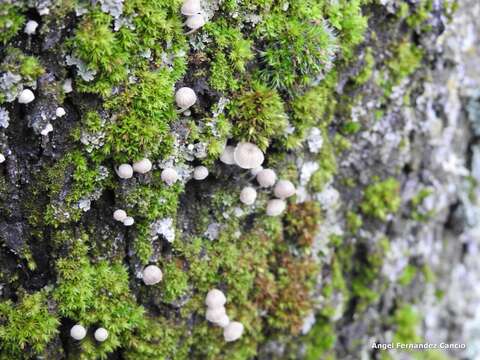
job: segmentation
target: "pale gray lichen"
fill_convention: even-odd
[[[0,127],[7,128],[8,128],[10,119],[8,111],[2,107],[0,107]]]
[[[174,241],[175,237],[175,229],[174,222],[172,218],[168,217],[168,218],[161,219],[154,222],[151,227],[152,232],[154,240],[159,237],[154,235],[160,235],[164,237],[167,241],[171,243]]]
[[[72,55],[67,55],[66,58],[66,64],[69,66],[76,66],[78,74],[84,81],[88,82],[93,80],[95,75],[97,74],[96,70],[89,69],[85,63],[81,60]]]
[[[121,15],[123,11],[123,0],[99,0],[101,7],[102,11],[109,14],[113,17],[118,19]],[[95,3],[98,1],[94,0],[91,2]]]
[[[1,75],[0,80],[0,89],[4,95],[7,102],[13,102],[20,93],[22,91],[23,87],[21,83],[22,77],[9,71],[7,71]]]

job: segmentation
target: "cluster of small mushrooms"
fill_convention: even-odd
[[[242,336],[244,329],[243,324],[237,321],[230,321],[225,309],[226,298],[223,292],[217,289],[212,289],[207,294],[205,301],[207,308],[206,315],[206,319],[210,322],[223,328],[224,341],[231,342],[238,340]]]
[[[182,5],[181,9],[181,13],[187,17],[187,21],[186,19],[185,24],[190,30],[185,34],[190,34],[194,32],[206,24],[206,20],[202,12],[200,0],[185,0]]]
[[[86,337],[87,331],[87,329],[83,326],[79,324],[75,324],[70,330],[70,335],[73,339],[78,341],[82,340]],[[100,327],[95,330],[94,335],[95,340],[99,342],[104,342],[108,337],[108,332],[105,328],[101,327]]]
[[[277,176],[274,170],[270,169],[264,169],[262,165],[264,161],[264,154],[257,145],[247,142],[239,142],[236,147],[230,146],[226,146],[220,158],[222,162],[228,165],[236,165],[243,169],[250,169],[252,173],[255,177],[260,187],[265,188],[274,187],[273,191],[276,198],[268,201],[265,213],[269,216],[278,216],[283,213],[286,207],[286,203],[285,199],[296,194],[296,190],[294,184],[288,180],[277,180]],[[257,192],[255,188],[251,186],[245,186],[240,193],[240,201],[246,205],[253,205],[257,197]]]

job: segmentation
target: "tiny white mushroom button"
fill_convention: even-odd
[[[244,169],[253,169],[261,166],[264,161],[264,155],[258,146],[252,143],[246,142],[240,142],[236,147],[233,154],[235,163],[240,167]]]
[[[185,23],[187,27],[191,29],[191,33],[192,32],[200,28],[205,25],[206,21],[203,15],[201,14],[194,14],[196,15],[189,16]]]
[[[175,169],[171,168],[166,168],[162,171],[161,175],[161,179],[169,186],[175,183],[178,179],[178,175]]]
[[[274,189],[274,195],[279,198],[284,199],[294,195],[296,192],[295,185],[294,187],[293,183],[287,180],[279,180],[275,186]]]
[[[146,158],[143,159],[134,163],[133,166],[133,170],[138,173],[143,174],[147,173],[148,172],[152,169],[152,164],[150,160]]]
[[[35,99],[34,93],[29,89],[24,89],[21,93],[18,98],[18,102],[22,104],[27,104],[31,102]]]
[[[252,205],[255,201],[257,197],[257,191],[252,187],[248,186],[248,187],[243,188],[240,193],[240,200],[243,204],[248,205]]]
[[[267,204],[266,210],[266,214],[269,216],[278,216],[282,214],[286,207],[286,203],[284,200],[278,199],[271,199]]]
[[[193,178],[196,180],[204,180],[209,174],[209,173],[208,169],[204,166],[196,166],[193,173]]]
[[[235,321],[233,321],[228,324],[224,329],[223,335],[226,342],[232,342],[238,340],[242,335],[244,331],[244,327],[242,323]]]
[[[206,318],[208,321],[216,324],[224,321],[224,316],[226,316],[226,311],[225,307],[221,306],[222,307],[211,308],[207,308],[206,314]]]
[[[6,159],[4,155],[0,153],[0,163],[3,163]]]
[[[197,97],[193,89],[192,89],[188,87],[183,87],[179,89],[178,89],[175,95],[176,105],[182,109],[187,109],[192,106],[194,105],[197,100]]]
[[[274,185],[276,181],[277,177],[275,172],[271,169],[262,169],[256,176],[257,182],[259,183],[261,187],[270,187]]]
[[[108,332],[105,328],[101,327],[97,329],[94,334],[95,339],[99,342],[104,342],[108,337]]]
[[[122,220],[124,221],[122,221],[125,226],[132,226],[134,223],[135,222],[133,217],[127,216],[127,217]]]
[[[74,339],[79,341],[85,338],[87,332],[85,328],[81,325],[77,324],[70,329],[70,336]]]
[[[181,8],[181,13],[184,15],[189,16],[197,14],[201,12],[201,7],[200,0],[185,0]]]
[[[143,282],[147,285],[154,285],[158,283],[162,280],[163,276],[163,274],[161,270],[155,265],[150,265],[146,267],[145,267],[142,274],[143,274]]]
[[[48,123],[45,127],[41,132],[41,133],[42,136],[46,136],[51,132],[53,131],[53,127],[51,123]]]
[[[222,307],[225,305],[226,301],[226,297],[222,291],[218,289],[211,289],[207,294],[205,299],[205,303],[207,307],[211,308],[215,308]]]
[[[24,32],[29,35],[35,34],[37,28],[39,24],[35,21],[33,20],[29,20],[26,24],[25,29],[24,27]]]
[[[231,165],[235,164],[234,155],[235,148],[232,146],[226,146],[224,149],[224,150],[220,157],[220,161],[224,163],[224,164]]]
[[[133,169],[131,165],[127,164],[121,164],[116,171],[118,176],[123,179],[128,179],[132,177],[133,175]]]
[[[66,113],[65,109],[62,107],[58,107],[56,110],[56,116],[59,117],[63,117]]]
[[[127,213],[122,209],[116,209],[113,214],[113,218],[117,221],[123,222],[127,217]]]

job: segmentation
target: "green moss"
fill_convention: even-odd
[[[392,320],[395,326],[395,332],[393,336],[393,343],[418,343],[422,341],[421,337],[418,334],[419,327],[421,319],[419,313],[413,306],[409,305],[404,305],[397,309]]]
[[[307,345],[305,357],[306,360],[329,359],[334,359],[333,357],[329,357],[328,354],[333,348],[335,344],[337,336],[336,335],[335,329],[332,323],[325,319],[318,319],[317,317],[316,323],[309,333],[307,338],[309,341]]]
[[[21,11],[22,9],[21,5],[15,4],[4,3],[0,5],[0,41],[4,46],[12,38],[17,34],[24,24],[25,18]]]
[[[410,204],[412,209],[411,212],[411,218],[417,221],[423,222],[428,220],[434,215],[435,211],[433,210],[425,211],[421,209],[422,202],[431,195],[432,195],[433,191],[431,188],[423,188],[411,199]]]
[[[261,84],[257,83],[253,83],[251,89],[247,89],[239,95],[235,97],[229,107],[228,116],[232,119],[233,125],[232,133],[237,140],[253,142],[265,152],[272,139],[278,138],[282,136],[287,125],[287,118],[282,100],[276,91],[272,90]]]
[[[359,215],[351,211],[348,211],[346,215],[346,224],[348,231],[349,231],[353,234],[354,234],[362,227],[363,223],[362,217]]]
[[[182,266],[181,262],[168,262],[162,266],[165,276],[162,282],[162,295],[165,302],[169,303],[183,296],[186,292],[188,288],[188,280],[187,269]]]
[[[47,345],[55,336],[58,332],[57,329],[60,323],[57,317],[53,312],[49,304],[48,293],[47,289],[31,294],[22,294],[16,305],[9,300],[0,302],[0,359],[29,359],[35,357],[36,355],[41,356],[45,350]]]
[[[365,51],[365,53],[363,61],[363,67],[357,76],[355,77],[354,82],[358,85],[362,85],[366,83],[371,77],[375,66],[375,61],[372,48],[368,47]]]
[[[398,211],[401,201],[399,194],[400,188],[399,182],[394,178],[389,178],[380,182],[378,178],[373,178],[374,183],[368,186],[365,190],[363,199],[360,205],[362,212],[366,215],[374,217],[383,221],[387,220],[387,215]]]
[[[289,205],[285,219],[285,233],[290,236],[301,246],[311,246],[322,220],[321,219],[321,211],[320,206],[317,202],[307,201],[302,203]]]
[[[412,282],[415,277],[417,273],[417,269],[414,265],[408,264],[405,268],[398,281],[402,286],[408,286]]]

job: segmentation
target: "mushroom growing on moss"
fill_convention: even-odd
[[[226,342],[232,342],[238,340],[242,335],[244,331],[244,327],[243,324],[237,321],[233,321],[228,324],[224,329],[223,335]]]
[[[224,163],[224,164],[231,165],[235,164],[234,155],[235,148],[232,146],[228,146],[230,145],[226,146],[225,147],[220,157],[220,161]]]
[[[240,193],[240,200],[243,204],[247,205],[251,205],[255,202],[257,195],[257,191],[252,187],[248,186],[244,188],[243,188]]]
[[[58,107],[56,110],[56,116],[60,118],[61,117],[63,117],[66,113],[65,109],[62,107]]]
[[[131,165],[127,164],[121,164],[116,171],[118,176],[123,179],[128,179],[132,177],[133,175],[133,169]]]
[[[70,336],[74,339],[78,341],[79,341],[85,338],[87,332],[85,328],[81,325],[79,324],[75,324],[70,330]]]
[[[3,163],[6,159],[4,155],[0,153],[0,163]]]
[[[275,172],[271,169],[264,169],[257,173],[256,178],[257,182],[259,183],[261,187],[270,187],[274,185],[276,181],[277,177]]]
[[[113,214],[113,218],[117,221],[123,222],[127,217],[127,213],[122,209],[116,209]]]
[[[271,199],[267,204],[266,210],[266,214],[269,216],[278,216],[282,214],[286,207],[286,203],[284,200],[278,199]]]
[[[185,24],[187,27],[191,29],[191,31],[187,32],[186,35],[190,34],[194,32],[205,25],[206,21],[203,15],[201,14],[194,14],[196,15],[189,16],[186,21]]]
[[[150,160],[146,158],[143,159],[134,163],[133,164],[133,170],[138,173],[143,174],[147,173],[148,172],[152,169],[152,164]]]
[[[208,169],[204,166],[196,166],[193,173],[193,178],[196,180],[203,180],[207,177],[209,173]]]
[[[295,185],[294,187],[293,183],[287,180],[279,180],[274,189],[274,195],[280,199],[284,199],[294,195],[296,192]]]
[[[197,100],[197,97],[193,89],[192,89],[188,87],[182,87],[176,91],[175,98],[177,106],[182,110],[185,110],[189,108],[194,105]]]
[[[24,31],[27,35],[31,35],[35,34],[37,28],[39,24],[35,21],[33,20],[29,20],[26,24]]]
[[[200,13],[202,9],[201,8],[200,0],[185,0],[181,8],[181,12],[183,15],[190,16]]]
[[[225,307],[221,306],[220,307],[210,308],[212,307],[207,308],[206,315],[206,319],[210,322],[217,324],[220,322],[222,323],[226,320],[224,318],[226,315],[226,311]]]
[[[127,217],[122,220],[124,221],[122,221],[125,226],[132,226],[134,223],[135,222],[133,217],[129,216],[127,216]]]
[[[154,285],[158,283],[162,280],[163,276],[163,274],[160,268],[155,265],[149,265],[143,269],[143,282],[147,285]]]
[[[35,96],[33,92],[29,89],[24,89],[21,93],[18,98],[18,102],[22,104],[27,104],[31,102],[35,99]]]
[[[101,327],[97,329],[94,334],[95,339],[99,342],[104,342],[108,337],[108,332],[105,328]]]
[[[236,145],[233,155],[235,163],[240,167],[244,169],[252,169],[261,166],[264,161],[264,155],[258,146],[252,143],[246,142],[241,142]]]
[[[178,174],[176,170],[172,168],[166,168],[162,171],[161,175],[161,179],[169,186],[175,183],[178,179]]]
[[[222,291],[218,289],[211,289],[207,294],[205,301],[206,306],[210,308],[216,308],[224,306],[226,302],[226,297]]]

